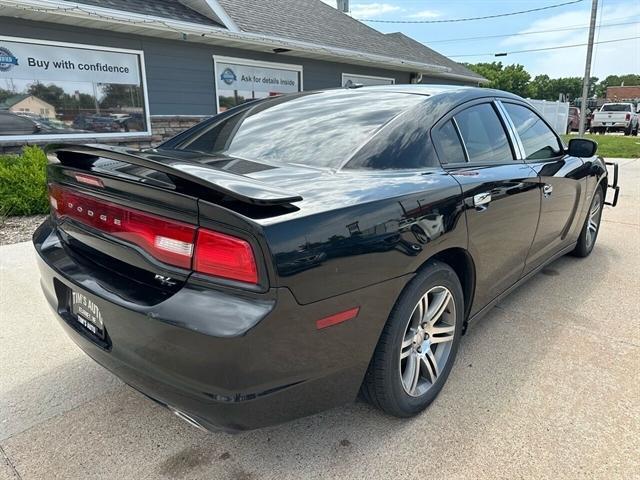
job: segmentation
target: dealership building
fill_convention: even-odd
[[[485,79],[401,33],[382,34],[319,0],[84,0],[75,2],[60,0],[1,0],[0,5],[0,152],[26,144],[56,141],[101,142],[139,146],[151,145],[216,113],[253,99],[306,90],[376,84],[413,83],[436,83],[477,85]]]

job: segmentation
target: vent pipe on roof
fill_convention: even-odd
[[[349,13],[349,0],[337,0],[337,9],[342,12],[345,13]]]

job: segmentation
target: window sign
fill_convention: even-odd
[[[150,134],[149,127],[148,101],[146,95],[142,52],[8,37],[0,37],[0,140],[16,140],[36,137],[51,138],[67,137],[74,138]]]
[[[282,64],[221,57],[214,57],[216,81],[217,102],[218,112],[222,112],[234,106],[250,101],[277,95],[302,91],[302,67],[297,65]]]
[[[393,78],[382,77],[342,73],[342,87],[364,86],[381,85],[390,85],[395,84],[395,79]]]

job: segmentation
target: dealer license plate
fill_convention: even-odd
[[[77,292],[72,292],[71,299],[71,311],[76,321],[93,334],[101,338],[104,338],[104,327],[102,317],[102,315],[98,306],[84,294]]]

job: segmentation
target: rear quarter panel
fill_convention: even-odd
[[[392,173],[374,174],[348,182],[350,186],[341,183],[325,185],[324,198],[303,206],[300,211],[277,223],[265,227],[265,235],[273,259],[277,285],[289,288],[302,305],[372,285],[416,271],[422,264],[439,251],[452,247],[467,248],[467,233],[460,187],[454,179],[440,168],[428,172],[419,172],[397,176]]]

